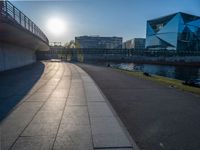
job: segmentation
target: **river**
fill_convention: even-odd
[[[160,65],[144,64],[126,63],[110,63],[111,67],[116,67],[122,69],[124,69],[132,71],[141,71],[146,72],[152,74],[158,75],[171,78],[182,80],[198,79],[200,79],[200,67],[184,66],[172,66]]]

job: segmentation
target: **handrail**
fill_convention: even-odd
[[[156,50],[138,49],[110,49],[86,48],[74,48],[56,47],[51,47],[49,51],[39,51],[36,53],[49,54],[56,54],[61,52],[65,53],[70,52],[79,52],[81,51],[83,55],[101,55],[102,57],[105,56],[119,56],[119,55],[127,57],[125,58],[130,58],[134,56],[138,56],[157,57],[167,57],[180,56],[184,56],[188,57],[193,56],[200,56],[200,51],[194,51],[184,50],[180,51],[168,50]]]
[[[9,19],[20,25],[25,29],[29,31],[41,39],[46,43],[48,44],[49,42],[46,36],[33,21],[32,21],[23,13],[10,2],[7,0],[3,1],[0,1],[0,17],[4,17]]]

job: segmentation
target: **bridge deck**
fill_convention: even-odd
[[[35,50],[49,50],[49,42],[45,34],[40,30],[38,26],[34,23],[24,14],[11,3],[12,2],[6,1],[0,1],[0,42],[13,44],[16,45],[28,48]]]

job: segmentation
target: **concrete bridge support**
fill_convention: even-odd
[[[19,67],[33,63],[36,61],[35,51],[29,48],[22,47],[10,44],[2,43],[0,43],[0,71],[2,71],[10,69]]]

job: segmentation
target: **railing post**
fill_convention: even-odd
[[[28,29],[30,32],[30,20],[28,18]]]
[[[15,8],[14,5],[12,10],[13,12],[13,17],[15,21]]]
[[[21,17],[21,12],[19,10],[19,17],[20,25],[22,25],[21,22],[22,24]]]
[[[24,26],[26,29],[26,18],[27,17],[23,16],[24,22]]]
[[[7,5],[7,1],[4,1],[5,5],[6,16],[7,18],[8,13],[6,12],[8,12],[7,8],[8,10]]]
[[[33,29],[33,22],[31,22],[31,28],[32,34],[34,30]]]
[[[3,11],[4,7],[3,9],[4,5],[4,2],[2,1],[0,1],[0,17],[1,19],[3,15]]]

